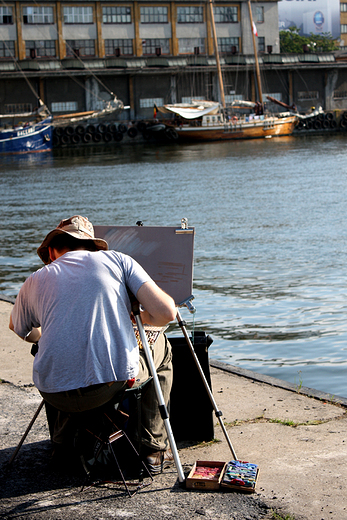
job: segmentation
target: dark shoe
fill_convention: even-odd
[[[165,451],[158,451],[154,452],[147,456],[145,462],[148,468],[152,475],[156,475],[163,472],[163,470],[171,466],[174,462],[174,458],[170,448]]]

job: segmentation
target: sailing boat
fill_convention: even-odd
[[[0,155],[7,154],[17,154],[52,151],[52,117],[48,111],[47,107],[39,100],[41,106],[32,112],[13,114],[4,114],[0,115]]]
[[[248,2],[250,21],[253,43],[259,99],[258,103],[239,101],[233,102],[240,106],[254,108],[254,113],[248,116],[244,115],[240,117],[234,116],[230,118],[227,114],[221,67],[219,58],[217,37],[213,9],[213,0],[209,0],[209,4],[218,77],[221,103],[206,101],[194,101],[190,104],[174,104],[163,105],[157,109],[162,113],[173,113],[180,118],[178,123],[176,116],[173,129],[177,134],[180,141],[204,141],[262,138],[276,136],[283,136],[292,134],[297,121],[297,116],[290,112],[276,114],[263,114],[263,101],[258,58],[257,55],[253,20],[250,0]]]

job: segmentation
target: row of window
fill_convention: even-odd
[[[45,57],[56,57],[56,40],[25,40],[26,58]],[[66,40],[66,54],[68,57],[75,56],[95,56],[95,40],[89,39],[87,40]],[[105,39],[105,52],[106,56],[134,55],[133,43],[133,39]],[[170,39],[147,39],[142,41],[143,54],[147,55],[170,54]],[[179,50],[179,54],[205,54],[205,39],[201,38],[178,38]],[[218,44],[219,52],[223,54],[239,52],[239,39],[230,37],[228,38],[218,38]],[[15,57],[15,41],[0,41],[0,58]],[[264,49],[259,48],[260,51],[265,49],[265,42],[263,43]]]
[[[78,105],[77,101],[64,101],[60,102],[51,102],[51,112],[73,112],[78,110]],[[32,110],[32,104],[20,103],[18,104],[5,104],[5,113],[9,114],[31,112]],[[161,106],[165,103],[163,98],[140,98],[139,101],[140,108],[147,109],[145,108],[153,109],[154,106]],[[298,100],[304,101],[316,99],[319,99],[319,91],[298,91],[297,96]],[[243,94],[236,94],[225,95],[225,100],[227,104],[231,103],[236,100],[244,99]],[[280,101],[282,100],[282,93],[270,93],[268,94],[264,94],[264,97],[269,96]],[[347,98],[347,92],[334,91],[334,98]],[[181,97],[181,103],[192,103],[192,98],[190,97]],[[195,96],[194,99],[197,100],[206,98],[199,96]]]
[[[35,6],[31,7],[25,6],[22,11],[24,24],[54,24],[54,12],[53,7],[45,7]],[[63,7],[63,20],[65,24],[90,24],[94,22],[93,13],[93,7],[81,6],[82,7],[71,6],[69,7]],[[124,6],[102,7],[102,20],[104,24],[128,24],[132,22],[131,17],[131,8]],[[157,24],[168,23],[168,7],[164,6],[142,6],[140,9],[140,22],[143,24]],[[203,6],[177,6],[177,23],[204,23],[204,18]],[[214,11],[215,23],[238,23],[238,6],[215,6]],[[0,24],[13,24],[13,16],[12,7],[8,6],[0,6]],[[264,20],[264,8],[258,5],[255,9],[255,21],[261,24]]]

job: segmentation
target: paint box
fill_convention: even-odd
[[[249,462],[236,460],[232,460],[225,465],[225,467],[221,482],[221,487],[223,490],[230,489],[246,493],[254,493],[257,480],[259,473],[259,469],[257,465]]]
[[[226,462],[208,461],[197,461],[192,468],[186,480],[186,489],[205,490],[209,491],[214,490],[219,490],[221,481],[223,477],[224,471],[226,466]]]

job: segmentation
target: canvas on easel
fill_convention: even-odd
[[[172,297],[177,306],[192,298],[194,228],[188,228],[182,223],[181,227],[161,226],[94,226],[95,236],[102,238],[108,242],[109,248],[126,254],[132,257],[144,268],[159,287]]]

